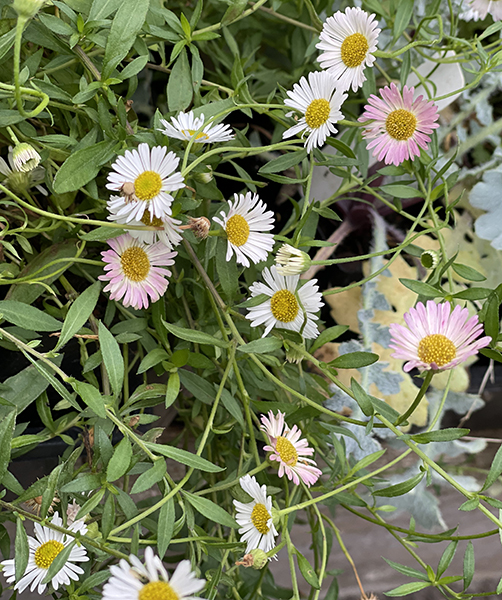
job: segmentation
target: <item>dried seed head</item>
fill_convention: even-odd
[[[204,217],[200,217],[196,218],[190,217],[189,221],[187,226],[181,226],[185,229],[190,229],[198,239],[206,239],[208,235],[210,228],[210,222],[208,218]]]

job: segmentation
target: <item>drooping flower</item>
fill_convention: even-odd
[[[404,316],[407,327],[397,324],[390,325],[391,341],[389,346],[395,350],[391,357],[406,360],[403,370],[407,372],[417,367],[421,372],[427,370],[445,370],[453,368],[463,362],[469,357],[475,355],[482,348],[487,346],[492,341],[490,336],[479,337],[483,331],[483,325],[479,323],[477,314],[469,319],[469,313],[467,308],[461,308],[458,304],[451,312],[451,305],[447,302],[437,304],[431,300],[425,305],[420,302]]]
[[[237,523],[241,526],[239,530],[242,541],[247,543],[246,553],[250,553],[253,549],[260,549],[267,553],[275,547],[275,538],[278,534],[274,526],[272,516],[272,498],[267,495],[266,485],[260,486],[254,476],[246,475],[239,480],[242,489],[252,497],[252,502],[248,503],[243,503],[236,500],[232,500],[237,510],[236,519]]]
[[[103,291],[110,291],[110,299],[115,300],[121,300],[125,307],[131,306],[136,309],[147,308],[149,304],[149,296],[154,303],[164,294],[168,286],[167,278],[172,274],[166,267],[173,265],[176,252],[172,252],[163,244],[159,242],[152,245],[145,245],[127,233],[107,241],[112,249],[101,252],[105,264],[104,269],[106,273],[98,277],[101,281],[110,281]]]
[[[29,550],[29,556],[27,568],[22,578],[15,584],[14,589],[21,593],[29,586],[32,593],[37,587],[37,593],[42,596],[48,584],[42,583],[50,566],[58,554],[74,540],[74,538],[45,526],[43,528],[39,523],[34,523],[35,537],[28,536]],[[84,562],[89,560],[84,546],[74,545],[66,562],[58,573],[50,580],[55,591],[62,585],[69,585],[71,580],[78,580],[79,576],[84,572],[82,568],[73,563]],[[2,572],[10,585],[15,581],[15,558],[2,561]],[[79,532],[85,535],[87,528],[83,522],[78,521],[69,526],[68,529],[75,532]],[[63,527],[63,522],[56,510],[51,522],[58,527]]]
[[[298,332],[306,339],[316,338],[319,334],[318,328],[315,322],[318,318],[315,314],[323,305],[322,296],[317,285],[317,280],[309,280],[302,287],[298,288],[299,276],[283,276],[278,273],[276,267],[264,268],[262,273],[265,283],[257,282],[250,287],[252,298],[264,293],[270,298],[257,306],[249,308],[246,318],[252,321],[252,326],[266,325],[263,337],[267,335],[273,327],[286,329]]]
[[[8,163],[0,156],[0,174],[6,178],[0,182],[16,193],[22,193],[33,186],[41,193],[46,196],[49,194],[43,186],[37,184],[44,179],[45,170],[42,166],[38,166],[30,170],[20,170],[16,165],[13,154],[13,148],[9,146]]]
[[[261,429],[267,434],[270,444],[264,446],[264,450],[272,453],[269,458],[279,463],[279,477],[285,475],[296,485],[300,485],[300,479],[308,486],[315,483],[322,473],[316,466],[316,462],[306,457],[314,455],[314,449],[310,448],[306,439],[300,439],[302,432],[295,424],[291,430],[284,421],[285,414],[279,411],[274,417],[273,411],[269,411],[268,416],[261,415],[262,424]]]
[[[381,98],[371,94],[368,100],[369,104],[365,106],[365,111],[358,120],[363,123],[368,121],[372,121],[363,132],[363,137],[373,140],[367,146],[368,150],[373,149],[373,155],[387,164],[400,165],[405,159],[412,159],[420,154],[420,148],[426,150],[430,140],[429,136],[435,128],[439,127],[437,109],[436,105],[432,102],[424,99],[422,95],[414,100],[414,89],[404,86],[402,95],[395,84],[391,83],[390,87],[386,87],[380,90]]]
[[[373,53],[377,50],[377,42],[380,31],[374,14],[369,14],[357,7],[349,7],[344,12],[338,11],[332,16],[327,18],[320,35],[320,41],[315,47],[323,51],[318,58],[322,68],[327,70],[338,81],[338,86],[343,92],[351,87],[354,92],[361,87],[366,79],[364,72],[365,67],[372,67],[375,60]]]
[[[170,578],[160,558],[154,554],[153,549],[149,546],[145,549],[144,564],[135,555],[130,555],[130,565],[125,559],[121,559],[118,565],[110,566],[111,577],[103,588],[102,600],[204,600],[194,595],[205,587],[205,581],[197,578],[192,570],[190,561],[186,560],[181,561]]]
[[[181,112],[175,117],[171,117],[171,125],[167,120],[161,119],[160,122],[165,129],[158,129],[167,136],[178,139],[188,141],[195,137],[196,143],[213,143],[230,141],[235,137],[229,125],[221,124],[209,124],[204,127],[205,118],[202,112],[199,117],[195,117],[192,110],[188,113]],[[199,133],[196,132],[203,127]]]
[[[261,200],[257,194],[252,195],[250,191],[245,194],[234,194],[234,203],[230,199],[228,203],[230,208],[227,215],[223,210],[220,214],[222,218],[213,217],[214,221],[221,225],[225,230],[228,242],[226,260],[229,261],[235,252],[236,262],[246,267],[250,267],[250,260],[256,264],[266,259],[274,244],[273,235],[265,232],[273,229],[274,225],[273,211],[267,211],[265,203]]]
[[[109,173],[106,187],[111,190],[121,192],[123,196],[114,196],[109,203],[109,208],[116,215],[125,217],[127,222],[134,220],[141,221],[145,211],[149,211],[151,217],[161,218],[165,213],[169,214],[173,198],[170,192],[186,187],[181,173],[173,173],[178,166],[179,158],[172,152],[167,152],[166,147],[158,146],[151,148],[145,143],[140,143],[138,149],[126,150],[124,157],[120,155],[112,165],[113,171]]]
[[[297,275],[307,271],[310,267],[312,262],[308,254],[288,244],[283,244],[278,251],[275,258],[278,273],[285,276],[290,275]]]
[[[305,146],[309,153],[316,147],[322,147],[327,137],[338,131],[334,124],[344,118],[340,109],[347,96],[337,86],[336,80],[326,71],[308,73],[308,80],[303,76],[298,83],[293,84],[293,91],[287,91],[288,98],[284,100],[284,104],[293,108],[304,114],[297,123],[283,133],[283,138],[288,138],[300,133],[304,134],[309,133]],[[295,113],[291,111],[285,116],[291,116]]]
[[[28,143],[20,143],[15,146],[12,153],[14,166],[17,171],[28,172],[33,170],[39,165],[41,158],[38,152]]]
[[[128,230],[131,236],[146,244],[153,244],[158,240],[170,249],[179,244],[182,239],[180,226],[182,221],[173,218],[169,214],[165,213],[160,217],[152,217],[149,211],[145,211],[140,221],[133,220],[128,222],[127,216],[118,214],[114,212],[121,203],[122,197],[111,196],[108,206],[110,212],[108,219],[122,224],[126,224],[134,226],[151,226],[158,227],[158,230],[146,230],[132,229]]]
[[[481,19],[482,21],[489,14],[491,15],[494,21],[498,21],[502,20],[502,8],[500,0],[470,0],[468,14],[475,20]]]

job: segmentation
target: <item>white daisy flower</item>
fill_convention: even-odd
[[[502,20],[502,6],[500,6],[500,2],[497,0],[470,0],[469,5],[470,13],[477,16],[480,19],[485,19],[489,13],[494,21],[498,21]],[[475,17],[474,20],[478,20]]]
[[[136,556],[130,555],[131,566],[125,559],[121,559],[118,565],[110,566],[111,577],[103,588],[102,600],[203,600],[193,594],[198,592],[205,587],[205,581],[197,579],[191,568],[190,561],[186,560],[179,563],[171,578],[169,576],[160,558],[155,555],[151,547],[146,547],[144,556],[145,565]]]
[[[173,173],[178,166],[179,158],[172,152],[167,152],[166,147],[158,146],[151,148],[146,143],[142,143],[135,149],[126,151],[124,156],[119,156],[112,166],[113,171],[108,175],[107,188],[114,191],[121,191],[124,196],[114,197],[109,201],[109,208],[114,214],[125,217],[128,223],[134,220],[140,221],[147,209],[152,217],[161,218],[165,213],[170,214],[170,208],[174,198],[169,193],[185,187],[181,173]]]
[[[339,131],[333,125],[344,117],[340,110],[341,106],[347,97],[337,86],[337,82],[327,71],[309,73],[308,78],[302,77],[299,84],[293,84],[293,91],[287,91],[288,98],[284,100],[285,105],[289,106],[299,111],[304,115],[297,124],[287,130],[283,134],[283,138],[288,138],[298,134],[309,134],[305,145],[308,152],[312,151],[314,147],[322,147],[327,137]],[[285,116],[292,116],[295,112],[289,112]]]
[[[273,524],[272,515],[272,498],[267,496],[266,485],[260,486],[254,476],[246,475],[239,480],[242,489],[250,495],[253,499],[251,503],[243,503],[233,499],[233,502],[237,510],[236,521],[241,527],[239,531],[242,541],[247,543],[246,554],[252,550],[259,549],[268,552],[275,547],[275,538],[278,534]]]
[[[182,240],[180,225],[181,221],[173,218],[169,214],[165,214],[160,217],[152,217],[148,211],[145,211],[140,221],[127,221],[127,216],[114,213],[121,204],[122,198],[117,196],[111,196],[108,205],[110,212],[107,219],[122,224],[128,224],[134,226],[152,226],[162,228],[158,230],[144,230],[134,229],[128,230],[131,236],[146,244],[152,244],[159,241],[170,249],[179,244]]]
[[[209,124],[204,127],[205,116],[202,112],[199,117],[195,117],[192,110],[188,113],[180,112],[177,117],[171,117],[171,125],[167,120],[161,119],[161,122],[165,129],[158,129],[167,136],[178,139],[188,141],[192,140],[195,135],[195,142],[200,143],[213,143],[230,141],[235,137],[229,125],[221,124]],[[196,132],[203,127],[202,131]]]
[[[23,577],[15,584],[14,589],[22,593],[29,585],[32,592],[37,588],[37,593],[42,596],[48,584],[42,583],[50,566],[58,554],[75,539],[70,536],[53,530],[48,527],[42,527],[39,523],[34,523],[35,533],[35,538],[28,536],[29,550],[29,561]],[[89,561],[85,547],[75,545],[72,550],[66,563],[51,581],[54,590],[58,590],[60,586],[69,585],[71,580],[78,580],[79,576],[84,572],[82,568],[72,563]],[[10,585],[15,581],[15,559],[10,559],[2,562],[2,572]],[[84,534],[87,532],[87,527],[83,522],[78,521],[71,524],[67,529]],[[63,527],[63,522],[56,511],[51,521],[55,526]]]
[[[320,42],[315,46],[320,50],[324,51],[318,58],[322,68],[328,70],[337,81],[339,87],[344,91],[351,87],[354,92],[363,85],[366,78],[363,72],[366,67],[372,67],[376,59],[372,53],[377,50],[377,42],[380,31],[374,14],[369,14],[357,7],[348,7],[344,13],[339,11],[327,19],[320,35]]]
[[[12,153],[14,165],[17,171],[28,172],[33,170],[39,165],[41,158],[38,152],[28,143],[20,143],[15,146]]]
[[[254,307],[249,308],[246,318],[250,320],[253,327],[265,324],[265,330],[262,337],[266,336],[274,327],[296,331],[306,339],[315,339],[319,334],[318,328],[315,322],[319,317],[315,314],[323,305],[322,296],[317,285],[317,280],[310,280],[298,289],[299,275],[285,276],[278,274],[276,266],[269,268],[264,268],[262,274],[266,283],[257,282],[250,287],[251,297],[255,297],[261,294],[268,295],[269,299]]]
[[[262,232],[272,230],[274,226],[274,217],[272,211],[266,211],[266,206],[256,193],[252,196],[249,192],[244,195],[234,194],[235,204],[230,199],[228,202],[230,209],[228,213],[220,212],[222,219],[216,217],[212,219],[225,229],[228,241],[226,260],[230,260],[235,252],[237,262],[245,267],[250,267],[250,260],[256,264],[267,259],[267,255],[272,249],[274,244],[273,235]]]
[[[300,250],[286,243],[282,245],[276,255],[275,261],[277,268],[277,272],[282,275],[295,275],[300,274],[306,271],[310,268],[312,261],[307,253]]]

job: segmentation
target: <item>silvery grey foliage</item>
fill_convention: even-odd
[[[469,200],[473,207],[485,210],[486,214],[481,215],[475,222],[475,231],[478,236],[483,239],[489,240],[494,248],[498,250],[502,250],[502,204],[500,200],[500,191],[502,184],[502,165],[496,168],[485,172],[483,176],[483,180],[475,185],[471,191]]]

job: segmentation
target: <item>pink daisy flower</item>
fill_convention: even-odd
[[[300,439],[302,433],[295,424],[290,430],[284,420],[284,414],[279,411],[275,417],[273,411],[269,411],[268,416],[262,415],[261,420],[263,424],[261,428],[267,435],[271,445],[264,446],[264,450],[272,453],[270,459],[279,463],[279,477],[285,475],[298,486],[301,480],[308,486],[315,483],[322,473],[316,466],[315,461],[305,457],[313,455],[315,450],[310,448],[306,439]]]
[[[402,95],[395,84],[391,83],[390,88],[386,87],[380,90],[381,98],[371,94],[368,100],[369,104],[365,106],[365,111],[358,120],[362,122],[372,121],[363,132],[363,137],[374,140],[367,145],[367,150],[374,149],[373,155],[387,164],[399,165],[406,159],[413,159],[420,154],[420,148],[426,150],[433,130],[439,126],[436,122],[438,118],[437,107],[433,102],[423,99],[422,94],[413,101],[414,89],[404,86]]]
[[[489,336],[479,337],[483,330],[483,325],[479,323],[477,314],[469,319],[468,310],[457,305],[452,312],[449,302],[437,304],[432,301],[428,301],[425,307],[421,301],[404,316],[407,327],[397,324],[390,324],[391,342],[389,346],[395,350],[391,357],[408,361],[404,366],[405,373],[416,367],[421,371],[428,370],[445,370],[453,368],[463,362],[469,357],[475,355],[482,348],[487,346],[492,340]]]
[[[470,0],[469,5],[470,11],[467,12],[473,13],[478,17],[473,20],[485,19],[488,14],[490,14],[494,21],[498,21],[502,20],[502,8],[497,0]]]
[[[103,291],[110,291],[110,299],[115,300],[122,300],[124,307],[131,306],[136,309],[148,308],[149,302],[149,296],[154,303],[164,294],[168,286],[167,278],[172,274],[166,267],[173,265],[176,252],[172,252],[161,242],[147,246],[127,233],[118,237],[108,240],[111,249],[102,252],[105,274],[98,277],[101,281],[110,281]]]

